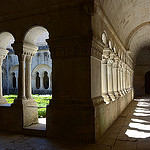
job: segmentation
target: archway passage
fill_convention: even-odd
[[[150,94],[150,71],[146,73],[145,76],[145,94]]]

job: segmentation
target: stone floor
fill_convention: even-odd
[[[45,138],[29,136],[7,133],[0,133],[0,150],[150,150],[150,99],[135,99],[126,109],[115,122],[100,140],[97,144],[84,144],[72,142],[49,140]]]

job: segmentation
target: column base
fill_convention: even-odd
[[[119,94],[122,98],[123,96],[123,95],[122,91],[119,91]]]
[[[114,94],[117,99],[119,99],[120,96],[119,92],[115,91]]]
[[[64,139],[74,141],[94,142],[95,142],[95,133],[94,110],[94,106],[93,106],[90,104],[52,104],[51,106],[51,104],[47,106],[46,112],[47,116],[46,123],[46,133],[47,137],[49,137],[59,139]]]
[[[125,91],[123,89],[122,91],[123,95],[126,95]]]
[[[38,123],[38,109],[37,104],[33,98],[32,99],[28,99],[22,98],[24,99],[17,98],[12,105],[12,107],[18,107],[19,110],[21,107],[21,111],[18,112],[22,113],[18,115],[23,115],[23,127],[26,127],[31,125],[34,124]]]
[[[112,101],[115,101],[116,99],[114,95],[115,94],[109,94],[110,97]]]
[[[106,104],[109,104],[111,100],[110,99],[109,95],[102,95],[102,96],[104,100],[105,103],[106,101]]]
[[[0,98],[0,104],[8,104],[8,103],[4,97],[2,95]]]

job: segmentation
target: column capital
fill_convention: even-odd
[[[18,55],[19,63],[21,61],[25,61],[26,55],[22,53],[19,53]]]
[[[27,55],[34,56],[38,49],[38,47],[29,43],[23,43],[23,52]]]
[[[3,59],[5,59],[6,56],[8,52],[8,50],[0,48],[0,65],[2,65]]]
[[[32,59],[32,55],[27,55],[26,58],[26,63],[31,63]]]
[[[19,55],[20,53],[28,55],[30,55],[35,56],[33,55],[37,52],[38,48],[38,47],[29,43],[21,42],[17,43],[15,43],[14,42],[13,47],[15,51],[16,55]]]
[[[105,47],[103,51],[103,53],[102,57],[105,58],[109,58],[110,56],[110,54],[111,50],[109,48]]]

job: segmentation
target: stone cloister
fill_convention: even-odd
[[[0,102],[0,130],[18,133],[24,133],[25,128],[38,123],[38,111],[37,104],[32,97],[32,91],[36,93],[40,89],[48,89],[50,94],[52,90],[52,99],[46,109],[46,128],[45,133],[48,138],[87,142],[92,143],[97,142],[111,126],[135,97],[149,96],[150,92],[149,88],[150,78],[150,42],[149,37],[150,29],[149,0],[145,1],[136,0],[132,1],[128,0],[50,0],[41,1],[43,0],[9,1],[6,0],[1,2],[0,8]],[[9,105],[3,96],[2,79],[2,67],[3,61],[7,56],[8,52],[7,48],[10,43],[18,60],[18,66],[11,70],[12,80],[16,78],[16,86],[18,90],[17,98],[15,99],[13,104]],[[36,60],[33,57],[38,54],[38,58],[41,58],[36,44],[37,38],[47,31],[49,35],[46,40],[52,60],[52,67],[40,65],[31,71],[31,63]],[[33,82],[36,90],[32,90],[31,82]],[[16,73],[17,68],[20,70]]]

